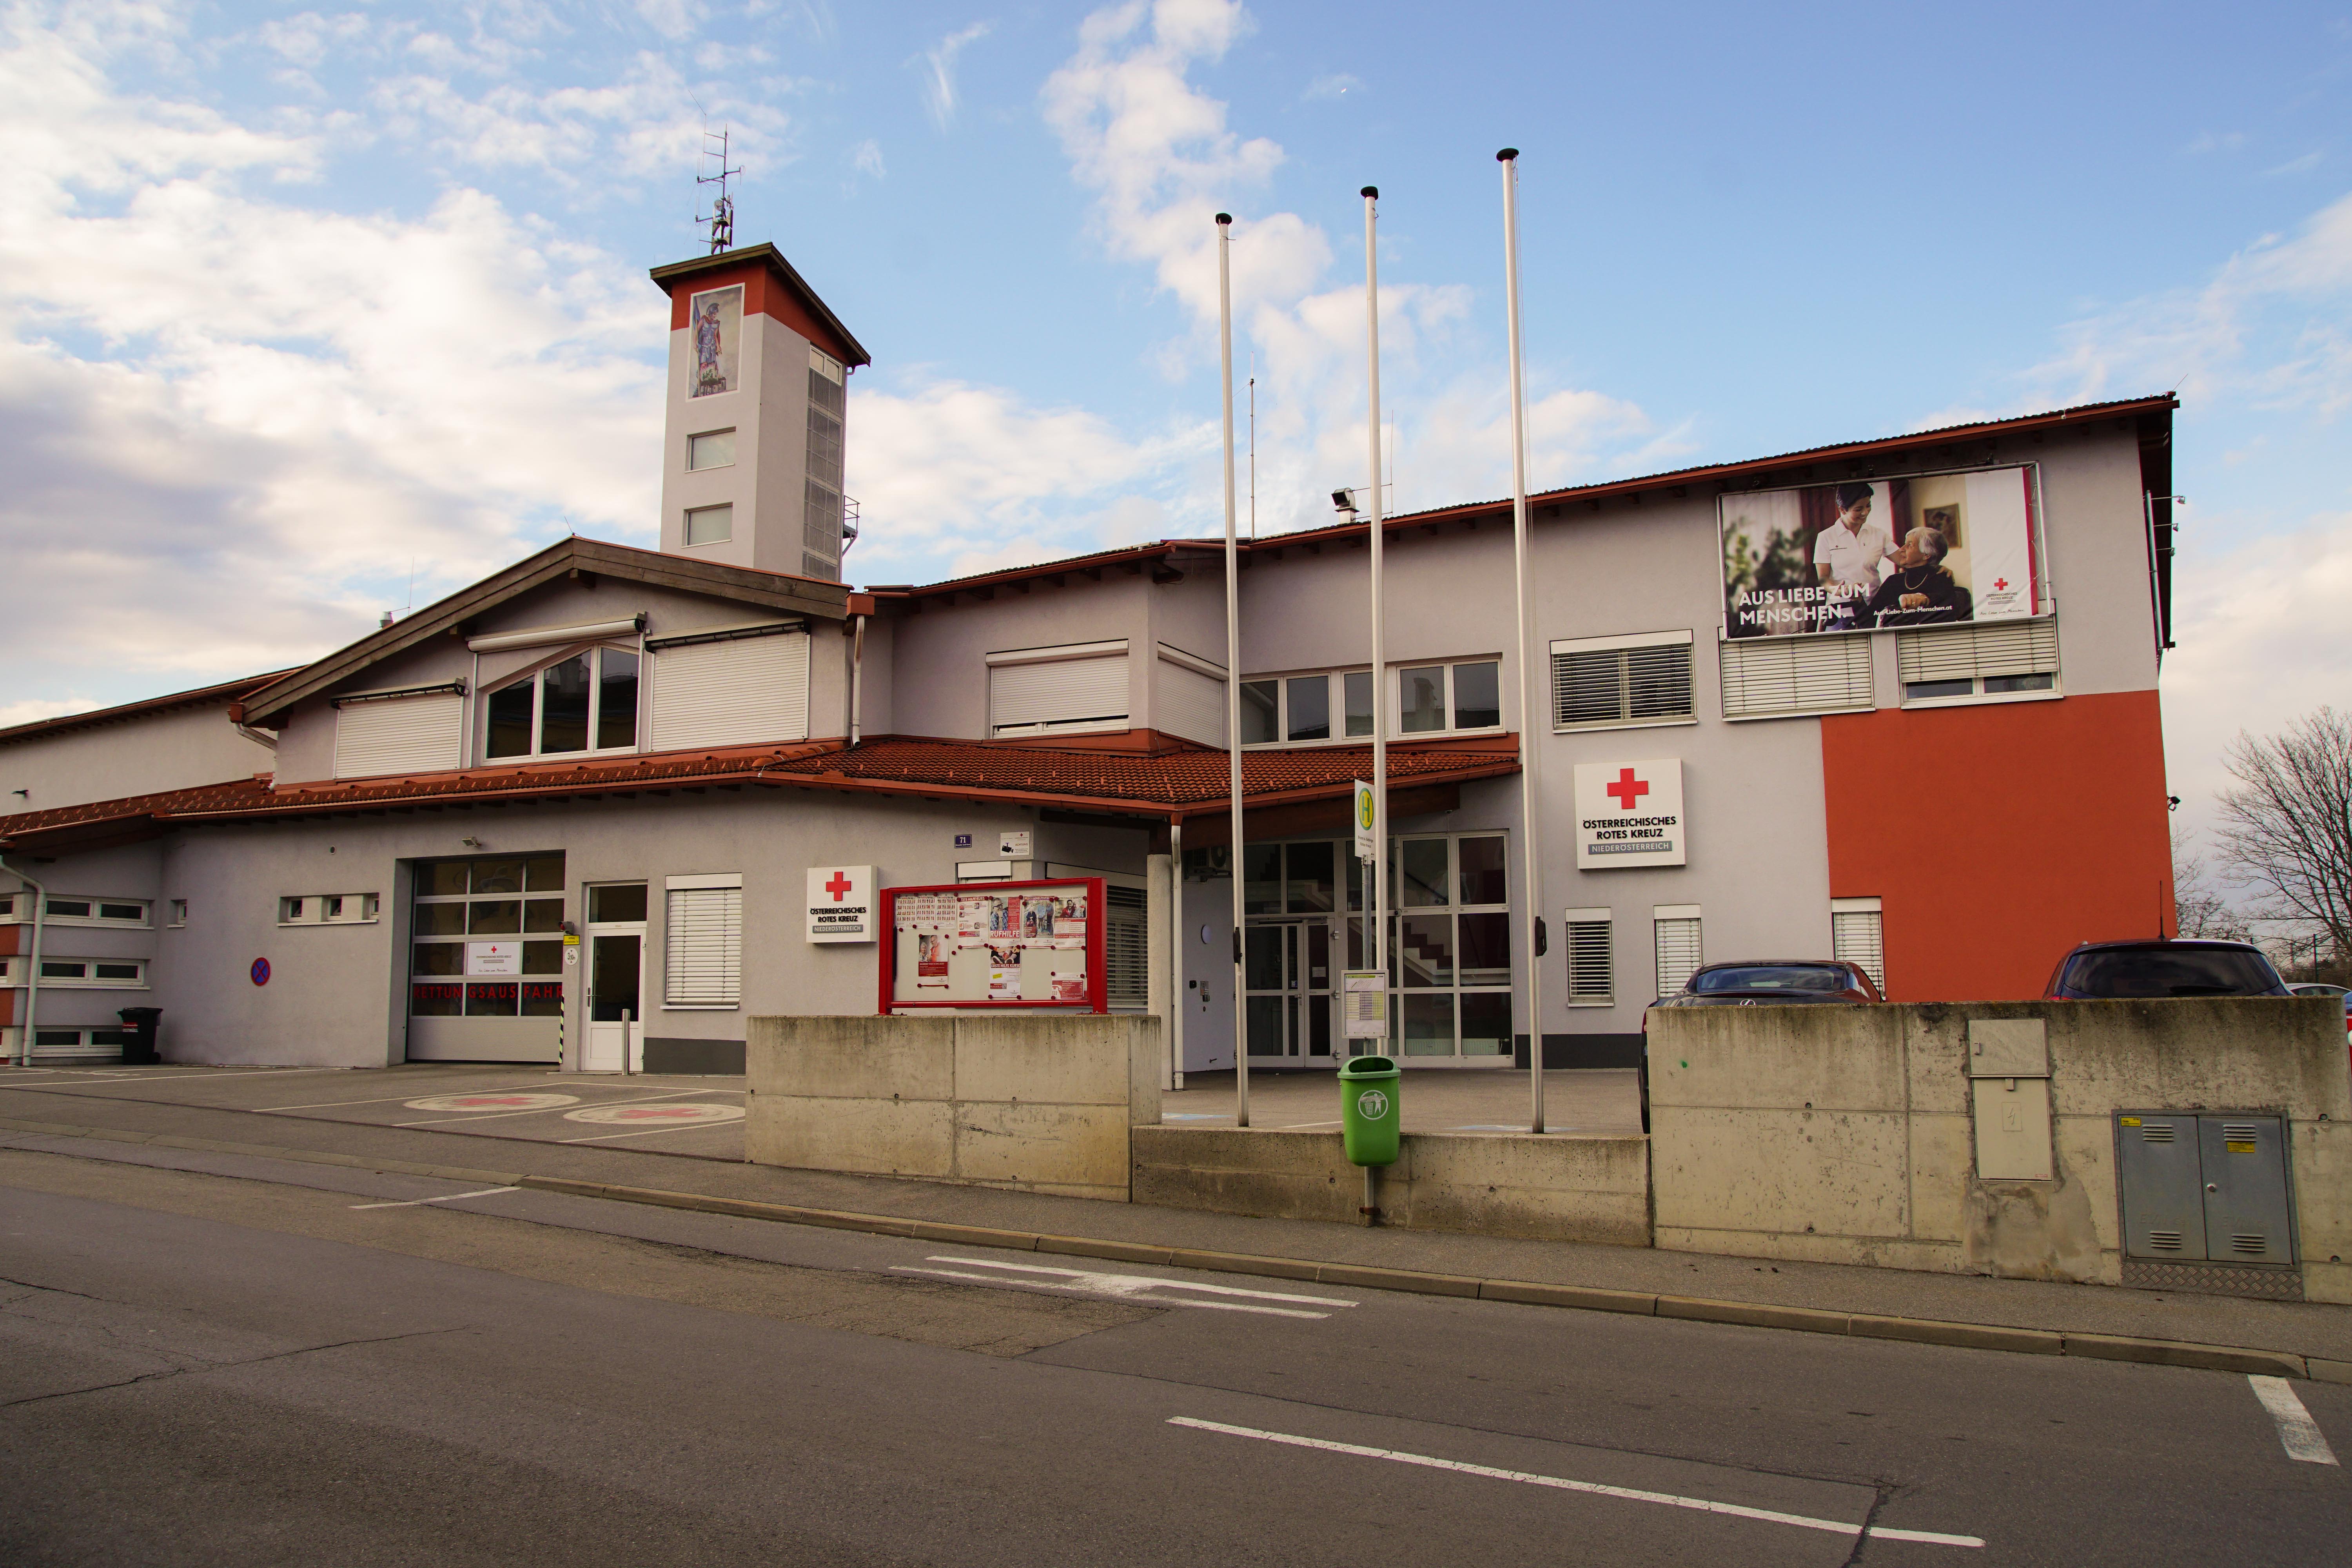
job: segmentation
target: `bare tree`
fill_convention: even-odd
[[[2210,881],[2210,869],[2202,855],[2193,848],[2190,830],[2176,824],[2171,834],[2174,873],[2176,934],[2181,937],[2253,942],[2252,926]]]
[[[2225,765],[2241,783],[2219,795],[2220,823],[2216,835],[2231,883],[2258,890],[2257,916],[2294,922],[2310,933],[2325,936],[2337,956],[2352,952],[2352,717],[2324,706],[2275,736],[2254,739],[2242,732],[2224,752]]]

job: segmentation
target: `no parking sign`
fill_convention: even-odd
[[[264,986],[269,982],[272,972],[269,961],[265,957],[254,959],[249,972],[252,984],[257,986]]]

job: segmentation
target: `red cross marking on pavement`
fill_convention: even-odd
[[[823,886],[831,893],[835,901],[841,901],[847,891],[851,890],[854,885],[842,872],[836,871],[829,881]]]
[[[2008,585],[2005,578],[1997,578],[1994,584],[1996,591],[2005,591]]]
[[[1604,786],[1604,791],[1617,799],[1620,809],[1633,810],[1637,799],[1650,792],[1650,784],[1637,779],[1632,767],[1622,768],[1619,779]]]

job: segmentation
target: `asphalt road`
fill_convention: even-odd
[[[1092,1564],[1946,1563],[2328,1563],[2352,1551],[2352,1486],[2292,1419],[2307,1411],[2320,1442],[2352,1455],[2352,1387],[2297,1382],[2292,1409],[2245,1377],[1374,1292],[858,1236],[616,1204],[224,1155],[15,1137],[0,1149],[0,1561],[10,1563]]]

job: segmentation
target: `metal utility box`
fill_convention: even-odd
[[[2283,1122],[2276,1116],[2144,1112],[2119,1112],[2116,1127],[2126,1258],[2283,1266],[2294,1262]]]
[[[1972,1121],[1978,1176],[1988,1181],[2046,1181],[2054,1177],[2050,1068],[2044,1021],[2038,1019],[1971,1019],[1969,1024],[1968,1074],[1970,1079]]]

